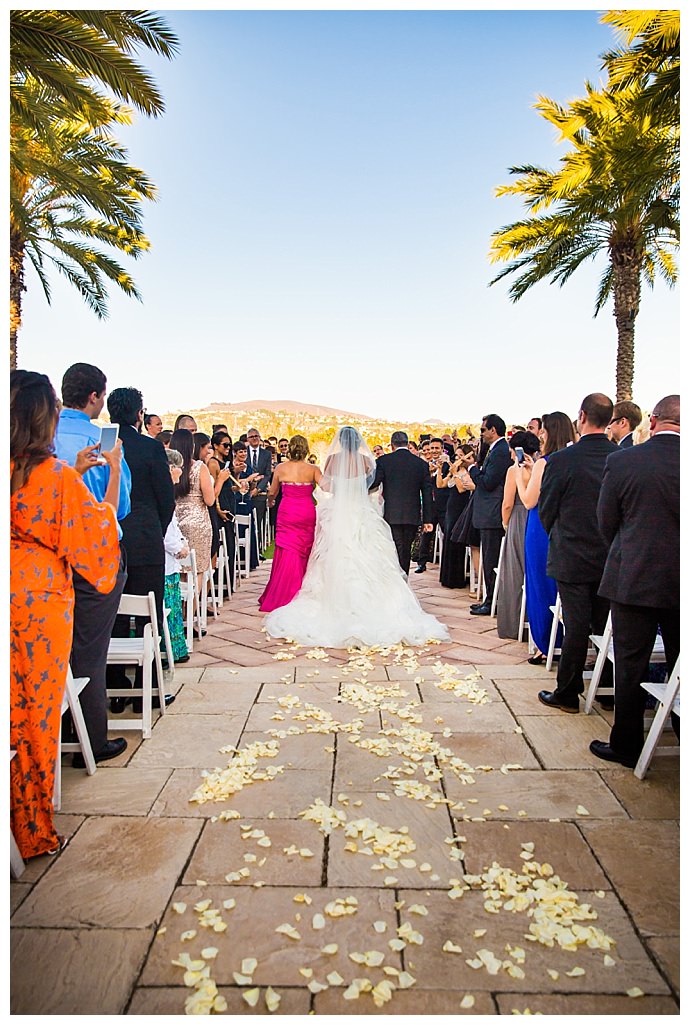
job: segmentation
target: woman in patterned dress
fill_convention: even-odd
[[[96,501],[79,476],[97,461],[96,445],[79,452],[75,469],[54,458],[53,441],[58,413],[57,399],[47,376],[19,369],[11,373],[10,457],[11,481],[10,616],[11,626],[10,669],[10,744],[16,755],[10,765],[12,830],[23,858],[56,852],[62,845],[53,822],[53,794],[62,702],[72,640],[73,568],[102,593],[109,593],[115,585],[120,557],[115,511],[117,507],[120,479],[121,443],[103,457],[110,467],[110,479],[103,504]]]
[[[196,554],[198,584],[201,592],[203,575],[210,566],[213,530],[208,508],[215,503],[214,484],[208,469],[203,461],[194,459],[194,437],[190,431],[178,428],[172,435],[170,447],[180,452],[184,461],[183,470],[180,481],[175,487],[176,513],[180,529]]]

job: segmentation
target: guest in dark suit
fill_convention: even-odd
[[[642,421],[642,412],[639,406],[628,400],[616,403],[613,408],[612,418],[609,424],[609,437],[621,448],[628,448],[633,446],[633,433]]]
[[[402,572],[409,574],[411,547],[420,523],[420,513],[424,532],[429,532],[434,528],[431,521],[432,511],[431,481],[427,461],[418,458],[408,448],[409,439],[405,432],[397,431],[391,435],[391,452],[379,457],[376,463],[376,475],[370,490],[375,490],[381,485],[383,489],[384,506],[383,517],[390,526]]]
[[[644,744],[644,714],[647,694],[640,685],[646,676],[658,625],[661,629],[668,671],[672,670],[679,653],[680,611],[680,395],[669,395],[657,403],[651,416],[651,439],[646,443],[612,455],[607,460],[598,505],[598,520],[602,535],[610,546],[599,593],[611,601],[615,666],[615,717],[608,744],[595,740],[589,745],[592,753],[603,759],[634,767]]]
[[[501,541],[504,534],[501,515],[505,477],[512,464],[509,446],[505,438],[506,426],[502,418],[494,413],[483,418],[480,434],[483,446],[488,449],[480,466],[470,466],[468,471],[475,485],[473,504],[473,526],[480,531],[483,573],[486,587],[486,600],[470,606],[471,615],[490,615],[495,581],[495,569],[498,564]]]
[[[271,453],[261,445],[261,435],[256,428],[250,428],[247,433],[247,469],[250,474],[261,474],[254,486],[256,490],[253,502],[257,517],[257,525],[260,537],[263,520],[267,511],[267,491],[271,481],[273,471]]]
[[[436,483],[439,470],[443,479],[449,474],[450,460],[444,449],[442,438],[431,438],[428,449],[429,459],[428,464],[432,489],[432,516],[431,521],[434,528],[440,523],[443,530],[445,523],[445,517],[448,500],[448,490],[437,488]],[[423,535],[419,546],[418,565],[415,572],[420,573],[426,571],[427,562],[432,558],[434,538],[434,531]]]
[[[556,580],[561,600],[564,634],[555,692],[539,691],[539,700],[548,706],[575,713],[579,711],[579,695],[584,692],[583,673],[586,660],[590,633],[603,634],[609,610],[608,601],[597,593],[607,556],[608,546],[598,529],[597,505],[606,459],[617,448],[605,435],[614,408],[610,398],[600,393],[592,393],[584,399],[578,417],[579,442],[551,454],[544,471],[538,505],[539,518],[549,537],[547,574]],[[610,663],[607,659],[601,683],[610,682]]]
[[[119,433],[132,478],[131,495],[131,512],[121,521],[122,543],[126,553],[127,565],[126,593],[144,595],[153,590],[155,597],[159,631],[162,631],[165,565],[164,536],[175,509],[173,486],[165,448],[157,441],[138,432],[143,416],[143,401],[141,392],[133,388],[117,388],[109,394],[107,405],[111,421],[120,425]],[[109,687],[127,687],[123,666],[112,666],[108,668]],[[117,616],[112,636],[127,636],[129,632],[129,617]],[[144,620],[137,618],[137,636],[143,635]],[[125,699],[113,699],[121,703]]]

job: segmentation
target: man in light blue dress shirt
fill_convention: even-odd
[[[107,739],[107,719],[106,668],[108,647],[126,577],[126,559],[121,548],[120,568],[115,586],[109,594],[101,594],[78,573],[73,573],[75,599],[73,621],[73,640],[70,661],[74,677],[89,677],[90,682],[79,695],[84,717],[96,761],[104,761],[115,757],[126,750],[127,742],[124,738]],[[90,421],[100,415],[105,402],[106,379],[101,370],[90,364],[76,363],[66,371],[62,381],[62,396],[63,408],[60,413],[55,438],[56,457],[73,467],[78,451],[99,443],[101,430]],[[84,482],[97,500],[103,502],[110,473],[108,465],[90,467],[83,476]],[[121,479],[117,515],[119,521],[130,513],[131,473],[123,456],[121,463]],[[82,754],[74,754],[73,765],[83,768]],[[118,522],[118,536],[123,536]]]

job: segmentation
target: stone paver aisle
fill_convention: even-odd
[[[526,663],[527,645],[498,639],[494,620],[470,618],[468,593],[440,589],[437,567],[411,581],[425,607],[450,625],[451,643],[365,655],[268,643],[256,605],[269,570],[265,564],[242,584],[171,684],[178,697],[145,743],[133,739],[124,757],[100,766],[94,778],[63,764],[63,809],[57,820],[70,843],[58,857],[37,859],[11,887],[13,1014],[307,1014],[679,1014],[679,766],[675,754],[656,758],[645,781],[589,755],[589,740],[606,737],[609,712],[569,717],[540,705],[535,694],[554,677]]]

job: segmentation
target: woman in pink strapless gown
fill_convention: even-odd
[[[305,438],[298,435],[290,439],[288,450],[289,459],[276,467],[268,494],[268,501],[271,506],[280,489],[281,495],[277,518],[274,554],[269,582],[259,600],[259,606],[262,612],[268,613],[291,602],[300,589],[314,541],[316,514],[313,491],[321,476],[319,467],[306,462],[309,449]]]

